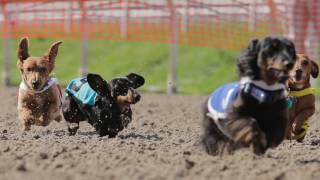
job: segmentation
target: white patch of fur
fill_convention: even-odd
[[[47,90],[54,85],[57,85],[58,83],[58,82],[57,78],[50,78],[50,79],[45,87],[44,87],[40,90],[33,90],[29,89],[24,81],[21,82],[19,86],[19,90],[30,91],[34,93],[41,93]]]

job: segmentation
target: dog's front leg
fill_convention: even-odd
[[[18,117],[22,123],[23,127],[22,130],[25,131],[29,131],[31,129],[31,125],[34,124],[33,114],[31,110],[27,108],[22,107],[18,109],[18,115],[19,113]]]
[[[292,132],[295,134],[299,134],[303,125],[308,119],[309,118],[315,113],[315,107],[312,107],[308,108],[298,113],[296,117],[295,116],[294,121],[291,128],[292,128]]]
[[[57,115],[57,111],[58,111],[56,103],[51,100],[47,99],[44,102],[43,106],[42,104],[42,112],[40,117],[39,118],[39,125],[43,126],[47,126],[49,125],[51,121],[55,119]]]
[[[275,120],[266,127],[264,127],[263,131],[264,131],[267,137],[268,147],[274,148],[278,146],[286,137],[288,129],[288,122],[289,122],[288,118],[288,114],[285,109],[281,113],[281,110],[276,116],[272,117],[273,120]]]
[[[79,121],[84,120],[86,119],[84,115],[82,113],[75,101],[71,96],[66,96],[64,102],[63,100],[62,110],[63,116],[67,123],[69,135],[74,135],[76,134],[78,129],[79,129]]]

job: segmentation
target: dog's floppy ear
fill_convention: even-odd
[[[53,43],[50,48],[47,54],[48,58],[48,60],[52,63],[54,62],[56,57],[58,53],[58,49],[60,44],[62,44],[62,41],[58,41],[58,42]]]
[[[287,47],[286,47],[290,55],[291,56],[293,61],[295,62],[297,58],[297,54],[296,52],[294,43],[290,40],[286,38],[283,38],[282,41],[283,42],[285,43]]]
[[[257,39],[253,39],[249,44],[247,49],[248,49],[249,52],[254,53],[258,53],[260,48],[259,47],[259,40]]]
[[[93,74],[89,73],[87,76],[87,80],[90,87],[100,95],[103,96],[107,96],[111,94],[111,89],[107,82],[99,75],[97,74]]]
[[[317,62],[313,60],[310,60],[312,65],[311,68],[311,75],[313,78],[317,78],[319,74],[319,66]]]
[[[247,48],[245,49],[244,50],[241,55],[239,59],[240,63],[247,63],[249,61],[256,60],[260,50],[260,43],[258,39],[253,39],[249,44]]]
[[[140,87],[141,86],[145,83],[145,79],[141,76],[137,74],[133,73],[131,73],[126,76],[133,85],[133,89],[134,87],[135,89]]]
[[[21,39],[19,45],[17,53],[18,59],[21,61],[25,60],[30,56],[28,50],[28,46],[29,42],[27,37],[25,37]]]
[[[238,67],[239,75],[242,77],[247,76],[251,77],[255,75],[254,70],[255,70],[259,69],[257,63],[258,56],[260,49],[260,43],[258,39],[253,39],[249,44],[247,48],[243,50],[238,60]]]

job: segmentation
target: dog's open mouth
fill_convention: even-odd
[[[128,106],[132,103],[129,102],[128,101],[124,102],[125,105]]]
[[[301,81],[302,79],[302,74],[300,73],[296,73],[295,78],[296,81]]]
[[[39,91],[43,88],[42,85],[38,84],[40,85],[33,85],[32,84],[31,89],[35,91]]]
[[[41,89],[40,86],[34,87],[35,86],[30,87],[33,89],[31,90],[39,91]]]
[[[123,104],[126,106],[130,106],[131,104],[135,104],[134,103],[128,100],[124,101],[123,100]]]

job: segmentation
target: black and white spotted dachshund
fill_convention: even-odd
[[[141,96],[136,90],[139,87],[143,85],[145,81],[143,77],[137,74],[131,73],[125,77],[112,79],[109,83],[100,76],[96,74],[89,74],[85,77],[72,80],[66,88],[66,97],[62,109],[65,120],[67,121],[69,134],[72,135],[76,134],[79,127],[79,122],[86,120],[92,125],[100,136],[108,135],[110,137],[114,137],[130,123],[132,119],[132,111],[130,105],[136,103],[140,100]]]
[[[238,61],[238,69],[240,78],[239,82],[227,84],[215,90],[209,97],[205,104],[203,125],[204,131],[202,142],[207,152],[212,155],[216,155],[221,153],[225,150],[230,153],[239,148],[244,147],[252,147],[254,154],[264,154],[268,148],[277,146],[284,140],[287,128],[288,120],[288,111],[286,99],[286,93],[285,82],[288,77],[288,72],[293,68],[296,58],[296,54],[294,45],[290,40],[283,38],[267,37],[265,38],[251,41],[249,45],[242,53]]]

